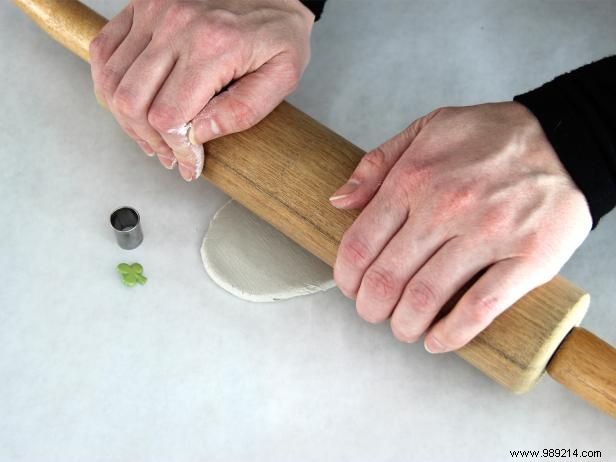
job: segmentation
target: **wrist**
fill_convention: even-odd
[[[520,142],[525,144],[528,150],[527,163],[528,167],[534,172],[545,173],[559,177],[568,184],[571,195],[568,200],[576,202],[579,206],[579,211],[583,209],[588,219],[589,227],[591,227],[593,221],[589,204],[581,188],[579,187],[561,159],[558,153],[546,134],[540,121],[532,111],[523,104],[513,100],[513,102],[504,103],[510,105],[512,111],[516,113],[519,121],[527,128],[522,133],[527,134],[520,137]]]

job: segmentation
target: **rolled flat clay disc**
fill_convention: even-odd
[[[332,288],[334,284],[331,268],[235,201],[230,201],[217,212],[211,222],[202,243],[201,254],[204,266],[210,277],[221,287],[232,294],[243,299],[255,302],[268,302],[306,295]]]

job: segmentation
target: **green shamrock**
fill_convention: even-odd
[[[126,263],[120,263],[117,267],[117,272],[121,275],[123,283],[127,286],[132,287],[139,283],[140,285],[144,285],[148,279],[143,275],[143,267],[138,263],[134,263],[130,265]]]

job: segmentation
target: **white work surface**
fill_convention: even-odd
[[[509,450],[555,448],[602,451],[602,461],[616,461],[616,421],[596,411],[547,377],[529,395],[513,396],[453,354],[430,356],[420,344],[406,345],[394,340],[387,325],[375,326],[363,322],[338,290],[279,303],[254,304],[239,300],[214,285],[203,269],[198,249],[211,216],[228,198],[205,181],[188,184],[146,156],[126,137],[93,97],[88,66],[53,42],[9,2],[0,3],[0,153],[0,461],[445,461],[509,461]],[[366,150],[380,143],[416,118],[438,106],[504,100],[589,61],[616,52],[616,4],[612,1],[503,1],[331,0],[323,20],[314,27],[312,63],[301,86],[289,100]],[[616,305],[612,296],[616,274],[616,215],[607,217],[564,269],[564,274],[594,295],[584,326],[616,345]],[[120,205],[132,205],[140,211],[146,240],[136,251],[124,251],[116,246],[108,221],[109,213]],[[149,280],[145,287],[125,288],[114,269],[121,261],[142,263]],[[121,8],[123,2],[99,0],[91,4],[108,17]]]

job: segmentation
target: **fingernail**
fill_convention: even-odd
[[[206,141],[214,137],[220,135],[221,131],[219,126],[214,119],[209,119],[209,127],[210,134],[206,134]],[[190,143],[194,145],[201,144],[196,140],[194,132],[194,124],[190,129],[188,133],[188,138]],[[201,123],[207,123],[208,120],[202,120]]]
[[[218,125],[214,119],[210,119],[210,126],[211,132],[215,135],[219,135],[221,131]]]
[[[425,347],[426,351],[432,354],[441,353],[445,352],[445,348],[441,343],[439,340],[434,337],[429,337],[425,340],[424,345],[424,349]]]
[[[172,170],[176,164],[178,160],[174,157],[170,157],[158,154],[158,158],[162,165],[169,170]]]
[[[106,109],[108,109],[108,107],[104,99],[97,94],[95,92],[95,96],[97,101],[100,106]]]
[[[194,167],[189,164],[183,163],[184,162],[179,162],[178,167],[181,175],[184,180],[189,182],[193,180],[195,177],[194,171]]]
[[[194,125],[190,127],[188,134],[188,138],[190,143],[193,144],[197,144],[197,142],[194,137]]]
[[[346,197],[353,193],[357,189],[359,185],[358,181],[354,179],[350,179],[329,198],[330,201],[335,201]]]
[[[151,148],[148,143],[143,140],[138,140],[136,141],[139,146],[144,152],[147,155],[151,157],[155,155],[154,151]]]

